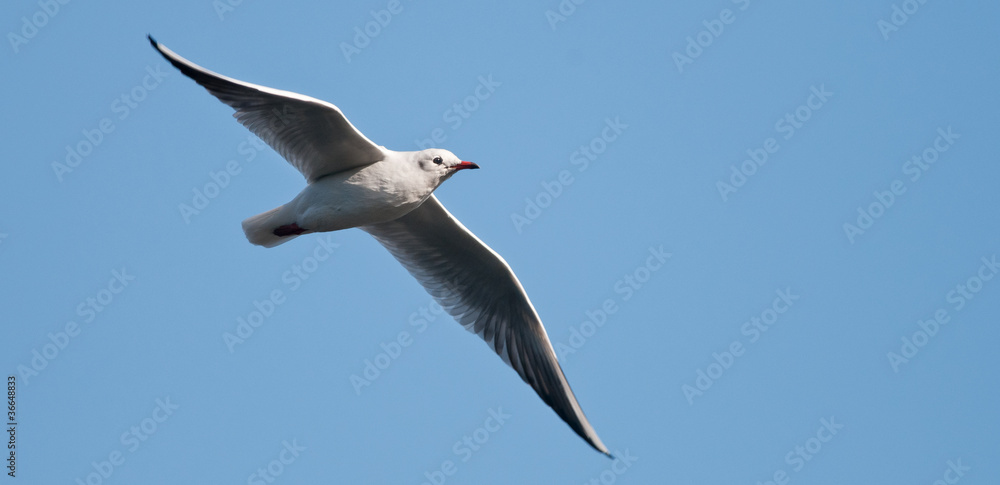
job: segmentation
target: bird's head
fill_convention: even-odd
[[[479,169],[478,165],[474,163],[461,160],[448,150],[440,149],[427,149],[415,153],[415,162],[421,171],[425,173],[439,184],[446,180],[455,173],[464,169]]]

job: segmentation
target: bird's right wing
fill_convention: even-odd
[[[397,220],[363,227],[393,254],[445,310],[468,330],[479,335],[578,434],[597,450],[609,456],[608,451],[586,418],[565,377],[541,321],[523,288],[506,262],[451,215],[432,194],[422,205]]]
[[[202,86],[224,103],[235,109],[234,117],[300,171],[309,183],[325,175],[377,162],[384,158],[384,151],[358,131],[335,105],[308,96],[247,83],[214,73],[190,62],[149,37],[150,43],[175,67]]]

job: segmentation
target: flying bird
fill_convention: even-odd
[[[370,234],[394,256],[456,321],[482,338],[580,437],[601,453],[611,456],[584,414],[563,373],[545,329],[528,296],[506,261],[450,214],[432,193],[458,171],[479,168],[475,163],[463,161],[447,150],[394,151],[375,144],[354,127],[337,106],[308,96],[247,83],[211,72],[181,57],[149,36],[150,44],[176,68],[235,110],[234,117],[303,174],[308,185],[293,199],[286,204],[242,221],[242,227],[250,243],[270,248],[305,234],[358,228]]]

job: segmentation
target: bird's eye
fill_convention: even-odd
[[[443,163],[443,158],[439,156],[436,157],[432,159],[434,160],[432,160],[434,163],[439,165]]]

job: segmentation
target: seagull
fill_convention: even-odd
[[[172,65],[235,110],[234,117],[303,174],[308,185],[289,203],[244,220],[242,226],[249,243],[270,248],[306,234],[359,227],[380,242],[452,317],[470,331],[481,337],[577,434],[599,452],[612,457],[583,412],[564,375],[546,331],[524,289],[506,261],[447,211],[432,192],[460,170],[480,168],[477,164],[461,160],[448,150],[394,151],[375,144],[354,127],[336,105],[304,95],[239,81],[210,71],[188,61],[148,36],[151,45]]]

